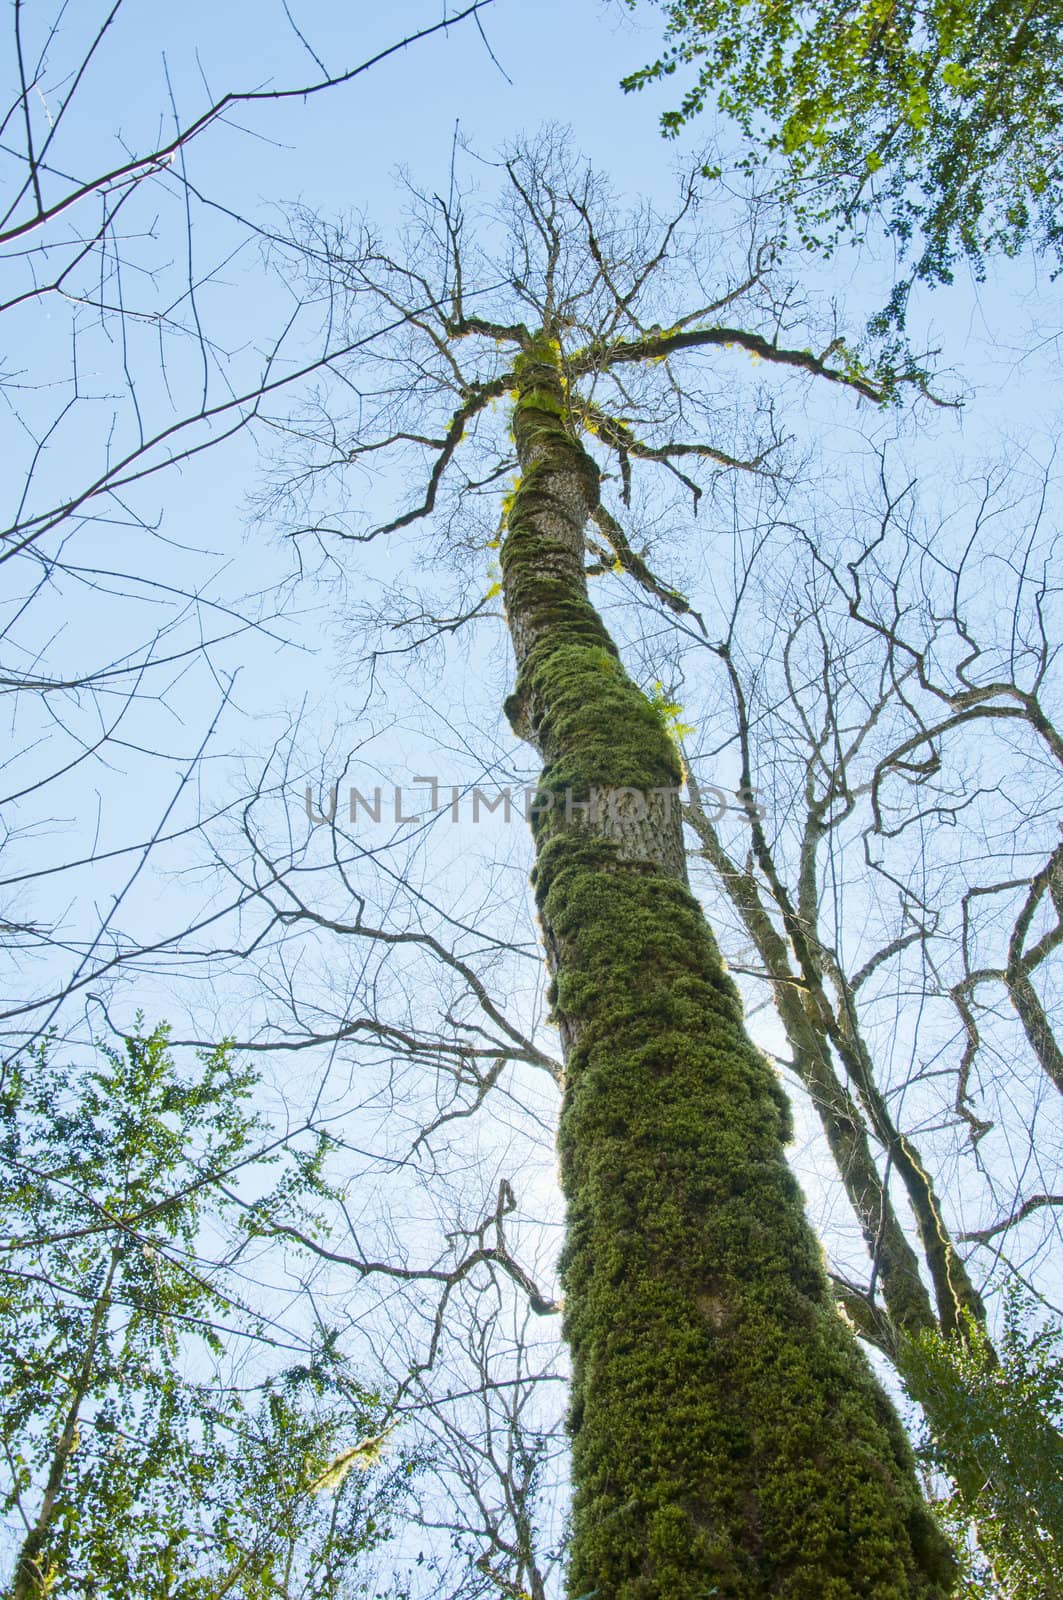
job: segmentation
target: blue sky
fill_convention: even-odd
[[[674,143],[659,138],[658,115],[671,100],[671,85],[624,97],[618,79],[655,52],[660,19],[655,7],[552,0],[533,6],[496,0],[482,14],[486,43],[469,22],[394,56],[343,90],[286,105],[242,108],[190,147],[186,174],[210,205],[194,204],[191,260],[183,258],[183,196],[163,178],[138,193],[124,303],[151,310],[174,302],[189,327],[186,273],[198,283],[197,306],[215,349],[207,374],[212,398],[253,382],[265,350],[296,304],[291,285],[264,268],[257,245],[217,207],[228,207],[269,231],[295,203],[325,216],[361,211],[386,233],[396,229],[405,197],[396,168],[428,192],[448,185],[455,129],[488,161],[504,142],[551,119],[572,126],[574,143],[625,193],[667,204],[674,169],[708,141],[709,118]],[[175,820],[190,819],[196,804],[238,794],[242,762],[249,770],[304,707],[322,753],[372,736],[376,765],[417,770],[408,747],[445,734],[414,733],[404,708],[405,757],[387,739],[396,719],[388,708],[362,719],[363,688],[352,665],[350,613],[394,568],[393,552],[377,545],[351,561],[345,603],[333,588],[297,590],[285,622],[256,635],[243,631],[213,652],[216,669],[184,657],[159,676],[155,696],[129,711],[113,745],[77,766],[50,799],[24,843],[30,866],[134,840],[184,785]],[[82,574],[41,597],[18,637],[24,663],[41,644],[52,671],[70,671],[150,632],[156,619],[185,615],[174,636],[182,649],[193,649],[198,625],[187,598],[166,604],[141,581],[163,582],[209,602],[207,628],[221,634],[232,626],[224,606],[285,577],[294,564],[291,546],[250,514],[263,480],[261,459],[247,436],[129,494],[129,513],[85,526],[67,548],[73,562],[138,575],[134,600],[117,580]],[[1001,444],[1042,457],[1056,419],[1055,338],[1030,262],[995,267],[981,286],[962,270],[953,290],[923,295],[912,316],[916,335],[941,346],[941,390],[968,395],[962,412],[915,406],[885,417],[810,390],[793,424],[808,436],[859,452],[863,433],[897,438],[947,499],[966,462]],[[224,89],[299,83],[318,71],[279,5],[197,2],[176,12],[135,4],[122,12],[85,84],[85,115],[70,124],[56,163],[83,176],[167,135],[176,109],[184,120]],[[12,390],[0,437],[7,460],[27,460],[26,417],[39,437],[64,400],[71,325],[78,325],[81,390],[101,397],[75,414],[40,457],[40,497],[60,500],[135,433],[135,418],[122,390],[122,355],[113,326],[55,301],[6,320],[5,366],[41,380],[40,391]],[[333,67],[358,61],[440,16],[439,5],[345,6],[305,1],[289,8],[310,49]],[[180,412],[202,381],[198,347],[188,336],[167,343],[167,384],[159,376],[157,328],[149,321],[133,324],[128,351],[148,432]],[[801,278],[821,300],[837,297],[856,331],[889,285],[889,261],[851,255],[802,263]],[[92,713],[80,705],[64,734],[43,707],[13,728],[18,788],[46,769],[65,739],[72,750],[92,734]],[[53,112],[78,34],[95,15],[88,7],[68,15],[43,82],[39,125]],[[482,717],[507,670],[507,649],[499,636],[459,691]],[[110,879],[80,873],[62,914],[89,917],[116,892]],[[298,366],[312,349],[313,316],[297,322],[282,344],[276,370]],[[201,739],[232,674],[234,703],[208,756],[188,778]],[[149,924],[158,914],[159,889],[145,872],[129,895]],[[400,501],[409,486],[385,480],[368,492]],[[171,877],[163,901],[168,922],[178,890]],[[477,173],[475,158],[460,156],[459,177]],[[8,270],[21,285],[26,265],[13,259]]]
[[[284,107],[242,108],[188,150],[187,178],[209,204],[193,201],[192,259],[183,256],[183,195],[165,176],[141,188],[132,204],[124,303],[144,310],[123,353],[113,322],[63,300],[4,319],[1,370],[33,387],[0,387],[0,456],[24,465],[47,427],[68,400],[71,329],[77,327],[80,392],[98,397],[75,411],[40,457],[39,500],[62,499],[137,433],[122,364],[129,354],[148,433],[194,401],[204,378],[184,290],[189,272],[212,350],[206,377],[214,399],[254,381],[265,352],[296,306],[299,286],[264,265],[259,244],[219,208],[227,207],[269,232],[294,204],[327,216],[362,212],[387,234],[398,227],[405,196],[396,168],[429,193],[449,185],[455,129],[488,161],[505,142],[550,120],[572,126],[574,143],[626,194],[667,204],[675,166],[688,164],[713,131],[708,117],[673,143],[659,138],[658,116],[673,98],[670,84],[627,98],[618,79],[656,54],[661,13],[644,3],[634,15],[618,0],[495,0],[481,15],[487,43],[470,23],[401,53],[342,90]],[[255,441],[248,435],[110,503],[71,535],[65,556],[77,570],[43,590],[14,632],[18,668],[58,673],[108,661],[165,622],[182,657],[159,671],[108,742],[40,795],[19,802],[20,872],[142,839],[177,795],[169,827],[191,825],[200,806],[235,801],[298,716],[305,722],[287,793],[293,835],[306,828],[301,795],[306,771],[340,783],[349,751],[360,746],[368,782],[403,782],[419,770],[476,781],[479,760],[523,761],[498,714],[512,664],[500,623],[418,675],[395,673],[374,697],[359,657],[356,616],[397,574],[430,587],[437,575],[414,565],[419,534],[356,551],[342,580],[285,586],[285,616],[274,624],[269,588],[292,577],[298,556],[276,527],[253,514],[265,469]],[[799,438],[839,451],[866,477],[874,463],[863,436],[895,441],[946,511],[967,493],[963,481],[982,456],[1004,451],[1031,468],[1046,457],[1058,419],[1058,301],[1029,260],[994,267],[983,285],[962,268],[953,289],[923,294],[913,307],[913,337],[941,347],[941,390],[966,394],[962,411],[914,405],[887,416],[808,389],[788,418]],[[83,176],[167,136],[175,107],[186,120],[223,89],[304,81],[317,71],[277,0],[193,0],[178,11],[128,0],[86,85],[84,117],[71,125],[59,164]],[[21,914],[56,917],[71,941],[58,966],[72,971],[85,930],[109,916],[144,933],[178,925],[182,911],[224,895],[203,842],[179,837],[130,883],[136,855],[12,891]],[[389,870],[412,859],[424,894],[528,948],[533,939],[522,896],[530,849],[522,828],[498,823],[479,832],[442,829],[383,858]],[[138,1005],[199,1035],[260,1023],[268,1010],[251,968],[183,986],[164,963],[116,997],[115,1019],[126,1022]],[[441,15],[440,0],[395,5],[288,0],[309,47],[333,67],[359,60]],[[37,702],[10,724],[10,781],[18,788],[81,752],[100,725],[92,699],[77,695]],[[836,296],[855,331],[891,282],[887,251],[802,263],[801,280],[823,302]],[[349,976],[320,940],[294,957],[307,993],[342,1016]],[[101,12],[80,0],[55,47],[39,118],[55,113],[67,44]],[[316,313],[298,317],[279,349],[277,372],[296,367],[315,351]],[[165,341],[167,373],[159,372],[157,310],[174,304],[184,329]],[[823,520],[843,515],[848,484],[823,478]],[[195,755],[231,678],[233,701],[199,765]],[[382,505],[404,500],[411,486],[388,477],[364,490]],[[538,966],[509,980],[509,999],[531,1008]],[[235,635],[204,656],[196,651],[200,628]],[[306,858],[315,872],[327,859],[323,830]],[[28,263],[11,256],[2,269],[22,287]],[[458,177],[494,176],[463,153]],[[270,827],[284,833],[283,796],[273,797]],[[234,609],[269,624],[251,632],[233,621]],[[528,1182],[549,1187],[549,1150]],[[4,492],[17,499],[19,474],[8,471]],[[56,967],[28,961],[29,982]],[[4,599],[12,612],[26,593],[16,586]],[[720,356],[723,378],[742,358]],[[814,1165],[801,1178],[815,1192]]]
[[[173,301],[189,327],[186,274],[197,282],[197,310],[214,346],[207,379],[213,399],[253,383],[265,349],[291,313],[298,290],[264,266],[257,243],[218,208],[227,206],[263,229],[283,228],[286,209],[297,204],[329,217],[360,211],[387,235],[398,227],[406,196],[395,170],[431,193],[449,184],[455,128],[488,161],[503,143],[552,119],[572,126],[574,143],[625,193],[667,205],[675,171],[709,140],[708,117],[674,143],[659,138],[658,114],[671,100],[671,84],[627,97],[617,87],[624,72],[655,54],[660,18],[655,8],[554,0],[532,6],[497,0],[482,13],[486,43],[469,22],[400,53],[343,89],[302,102],[241,108],[187,151],[187,177],[209,205],[194,203],[191,260],[183,258],[183,196],[165,177],[139,192],[123,287],[127,305],[155,309]],[[329,777],[344,749],[370,741],[370,770],[398,781],[421,769],[425,747],[449,751],[456,782],[478,775],[462,766],[461,742],[413,702],[364,712],[366,693],[352,640],[352,614],[415,548],[417,536],[359,551],[347,563],[346,590],[303,586],[290,594],[287,619],[257,634],[244,630],[213,650],[213,668],[193,655],[158,673],[153,695],[127,712],[112,742],[51,789],[43,817],[24,801],[17,819],[31,824],[23,869],[138,840],[180,790],[170,826],[191,822],[198,805],[228,802],[296,716],[305,717],[304,757]],[[134,586],[84,573],[41,596],[18,637],[25,663],[42,642],[52,671],[69,671],[149,635],[158,618],[174,621],[176,647],[194,651],[200,620],[187,596],[207,601],[206,630],[223,635],[234,627],[227,606],[291,573],[296,555],[275,528],[252,517],[264,466],[247,436],[127,495],[129,513],[86,525],[66,548],[75,564],[138,575]],[[1002,444],[1042,457],[1056,417],[1055,348],[1030,262],[995,267],[983,286],[962,270],[953,290],[923,295],[914,312],[916,335],[941,346],[942,391],[967,393],[963,411],[937,411],[918,404],[884,417],[810,389],[791,418],[798,435],[859,455],[864,435],[900,441],[946,502],[970,461]],[[318,70],[279,5],[196,3],[178,12],[135,4],[122,12],[85,84],[85,114],[69,126],[57,163],[84,176],[168,135],[175,107],[185,121],[221,90],[308,82]],[[114,326],[62,301],[6,319],[5,365],[41,379],[40,391],[13,390],[0,437],[8,460],[23,461],[30,446],[18,413],[41,434],[64,400],[71,325],[78,325],[81,390],[101,397],[78,411],[40,458],[40,497],[61,499],[136,433]],[[310,49],[334,67],[362,60],[441,15],[438,3],[350,7],[307,1],[289,8]],[[133,324],[128,352],[148,433],[194,400],[202,380],[199,348],[187,335],[166,342],[167,383],[159,377],[157,328],[150,321]],[[836,297],[856,331],[890,283],[886,253],[800,263],[802,280],[821,301]],[[98,733],[93,710],[79,703],[64,734],[44,706],[13,727],[17,788]],[[474,669],[456,652],[448,693],[486,728],[510,668],[500,630],[472,644]],[[146,869],[122,903],[142,927],[171,923],[184,894],[201,894],[182,840],[168,852],[165,887]],[[118,894],[111,868],[64,877],[58,903],[72,928]],[[87,7],[68,16],[43,82],[40,120],[53,113],[65,67],[93,14]],[[314,315],[297,321],[280,348],[276,371],[299,366],[313,350]],[[233,702],[204,761],[194,757],[231,676]],[[385,479],[367,489],[383,505],[406,497],[410,486]],[[476,159],[460,155],[458,179],[477,175]],[[168,603],[145,580],[185,592]],[[504,726],[495,753],[514,750]]]

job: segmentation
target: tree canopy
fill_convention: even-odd
[[[957,259],[968,258],[979,267],[987,251],[1017,252],[1027,240],[1058,255],[1063,241],[1060,217],[1060,123],[1063,88],[1063,9],[1057,0],[916,0],[804,5],[773,0],[667,0],[667,45],[661,57],[623,80],[629,91],[692,67],[696,73],[677,106],[662,115],[664,131],[674,134],[711,100],[734,119],[747,141],[747,163],[781,160],[787,196],[805,241],[824,247],[878,213],[912,259],[912,276],[933,282],[949,282]],[[907,286],[896,288],[888,314],[902,320]]]

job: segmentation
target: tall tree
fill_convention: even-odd
[[[586,596],[585,533],[598,507],[598,468],[580,441],[579,351],[566,360],[555,342],[556,308],[548,302],[543,326],[518,356],[513,424],[521,473],[501,551],[507,610],[519,672],[510,718],[544,758],[543,787],[555,803],[536,826],[536,892],[553,979],[568,1076],[559,1139],[569,1222],[565,1258],[566,1330],[573,1356],[574,1591],[661,1596],[806,1592],[811,1584],[855,1596],[888,1585],[905,1596],[946,1592],[950,1563],[927,1524],[900,1428],[839,1320],[784,1152],[790,1118],[772,1073],[743,1030],[740,1005],[686,877],[678,799],[681,772],[660,714],[623,671],[615,645]],[[623,352],[622,361],[667,354],[652,337]]]
[[[354,436],[331,418],[322,468],[389,447],[435,452],[424,500],[378,528],[350,529],[354,538],[393,535],[431,513],[467,433],[487,448],[487,461],[464,481],[476,493],[518,467],[500,527],[501,585],[518,674],[506,714],[544,763],[534,810],[535,889],[566,1069],[558,1142],[569,1217],[564,1255],[565,1325],[573,1360],[571,1424],[575,1494],[569,1592],[664,1600],[704,1595],[940,1596],[951,1591],[954,1564],[924,1505],[903,1430],[834,1306],[817,1244],[784,1156],[790,1116],[775,1075],[744,1032],[739,1000],[687,880],[679,803],[680,761],[662,708],[635,685],[586,589],[588,540],[623,571],[641,564],[598,492],[605,463],[615,461],[627,486],[633,461],[698,463],[728,470],[764,471],[771,442],[743,456],[677,430],[709,410],[679,365],[725,346],[878,401],[883,394],[834,338],[821,356],[783,341],[769,247],[753,245],[732,280],[679,316],[668,268],[675,234],[698,201],[693,188],[667,227],[644,213],[630,230],[614,219],[610,197],[548,136],[506,163],[513,212],[501,258],[475,259],[457,201],[426,203],[418,249],[398,260],[366,235],[353,250],[323,225],[306,242],[315,268],[356,319],[385,302],[406,317],[404,340],[389,357],[418,375],[408,401],[396,413],[393,369],[379,397],[380,432],[364,410]],[[512,445],[501,444],[487,417],[491,401],[507,400]]]

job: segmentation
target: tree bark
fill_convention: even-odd
[[[556,345],[542,334],[520,360],[513,426],[522,476],[508,510],[502,565],[507,614],[519,672],[507,709],[514,726],[543,756],[534,880],[567,1067],[558,1149],[568,1212],[563,1268],[566,1334],[572,1353],[573,1514],[569,1582],[572,1600],[857,1600],[939,1600],[953,1588],[953,1561],[923,1502],[904,1430],[831,1301],[821,1253],[784,1157],[790,1113],[775,1074],[744,1033],[740,1002],[686,878],[679,799],[680,767],[661,715],[625,674],[616,647],[588,599],[584,571],[585,528],[598,502],[598,470],[569,422],[567,389]]]

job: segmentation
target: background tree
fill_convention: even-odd
[[[924,1454],[934,1466],[947,1472],[954,1487],[942,1510],[959,1530],[972,1521],[977,1525],[980,1554],[985,1558],[975,1576],[978,1592],[989,1595],[999,1590],[1019,1600],[1049,1599],[1062,1593],[1058,1554],[1063,1541],[1063,1448],[1059,1439],[1063,1415],[1063,1371],[1059,1326],[1045,1326],[1028,1294],[1015,1290],[1009,1295],[998,1352],[977,1328],[962,1345],[934,1333],[924,1334],[903,1352],[902,1363],[912,1390],[924,1397],[926,1411],[935,1426],[924,1443]]]
[[[323,368],[338,352],[332,340],[304,341],[305,322],[283,279],[263,272],[260,252],[274,219],[251,152],[295,138],[327,95],[337,103],[330,127],[343,119],[368,76],[407,50],[431,49],[488,10],[488,0],[461,9],[417,7],[402,28],[331,29],[327,47],[308,7],[285,4],[250,28],[237,6],[197,33],[199,18],[118,2],[101,7],[12,7],[6,36],[0,286],[6,353],[0,380],[0,451],[5,459],[1,688],[9,711],[1,835],[6,985],[0,1007],[7,1068],[33,1074],[33,1043],[57,1033],[85,1048],[133,967],[158,997],[186,968],[209,991],[210,912],[184,875],[159,885],[166,868],[188,869],[188,848],[206,818],[203,785],[243,710],[232,693],[290,644],[297,563],[234,560],[231,506],[218,489],[246,469],[263,399]],[[318,1309],[301,1285],[296,1246],[258,1247],[260,1268],[284,1308],[281,1331],[241,1331],[240,1340],[290,1339],[311,1377],[256,1371],[250,1391],[183,1388],[174,1375],[189,1353],[182,1341],[165,1371],[140,1372],[136,1328],[115,1359],[128,1390],[118,1405],[130,1435],[152,1428],[172,1452],[171,1469],[126,1455],[138,1507],[165,1524],[157,1545],[136,1540],[133,1501],[107,1512],[108,1483],[77,1477],[91,1459],[84,1444],[56,1468],[68,1476],[61,1520],[36,1529],[74,1582],[88,1523],[68,1527],[73,1500],[93,1497],[101,1572],[125,1544],[139,1579],[186,1585],[346,1585],[368,1516],[353,1473],[339,1495],[307,1495],[300,1458],[325,1455],[366,1399],[341,1359],[318,1360]],[[41,1418],[69,1394],[44,1354],[33,1401],[13,1398],[7,1424],[26,1449],[26,1478],[13,1478],[34,1535],[56,1439]],[[257,1109],[269,1108],[279,1139],[298,1139],[300,1122],[256,1079]],[[213,1527],[210,1499],[231,1509],[226,1537]],[[221,1030],[198,1003],[201,1040],[212,1042]],[[224,1362],[195,1334],[194,1363]],[[181,1464],[191,1465],[187,1491],[174,1492]],[[25,1294],[7,1309],[33,1320]],[[155,1321],[142,1338],[171,1340]]]
[[[838,517],[793,497],[781,522],[769,513],[745,535],[731,606],[721,606],[719,643],[685,628],[672,667],[687,683],[704,678],[696,659],[713,654],[723,667],[712,711],[686,741],[693,769],[719,767],[722,748],[760,798],[762,815],[745,819],[692,779],[687,813],[717,894],[730,902],[735,925],[725,939],[751,990],[769,993],[786,1036],[785,1069],[800,1079],[820,1120],[872,1263],[869,1279],[836,1271],[835,1287],[856,1327],[897,1365],[931,1422],[934,1458],[969,1486],[962,1500],[986,1522],[985,1534],[1018,1587],[1042,1582],[1024,1556],[1013,1499],[1021,1490],[1031,1517],[1051,1499],[1043,1464],[1061,1450],[1053,1427],[1006,1454],[1010,1467],[997,1478],[973,1420],[987,1394],[1006,1412],[1009,1388],[986,1333],[987,1294],[1025,1282],[1059,1315],[1050,1255],[1058,1234],[1059,1095],[1051,1072],[1058,914],[1048,892],[1058,848],[1058,737],[1049,714],[1058,675],[1058,595],[1046,503],[1055,488],[1049,476],[997,470],[971,481],[962,514],[952,484],[948,517],[934,518],[927,494],[882,458],[877,508]],[[984,1461],[975,1493],[956,1421],[969,1383],[970,1448]],[[1039,992],[1031,1001],[1015,950],[1025,950]],[[1022,1435],[1031,1415],[1018,1385],[1013,1426]],[[901,1208],[915,1217],[918,1243],[912,1249]],[[1000,1325],[1014,1352],[1018,1335],[1012,1316]],[[1042,1310],[1034,1343],[1052,1338]],[[1018,1541],[1004,1557],[1009,1529]]]
[[[381,1402],[356,1380],[324,1329],[293,1363],[292,1333],[261,1292],[250,1299],[253,1241],[236,1198],[249,1184],[258,1191],[255,1214],[293,1216],[307,1225],[322,1151],[312,1143],[263,1191],[264,1177],[280,1152],[249,1105],[256,1079],[222,1047],[201,1056],[192,1077],[180,1077],[161,1027],[100,1048],[94,1064],[56,1062],[46,1045],[4,1075],[0,1338],[4,1383],[5,1505],[23,1524],[9,1592],[13,1600],[49,1595],[264,1596],[366,1592],[365,1556],[385,1535],[402,1468],[363,1475],[380,1453]]]

